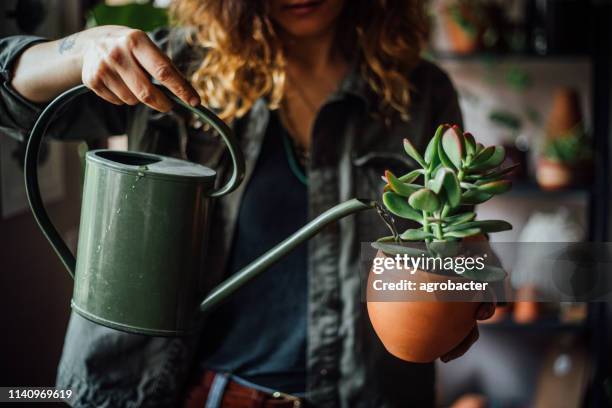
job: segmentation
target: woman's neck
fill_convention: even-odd
[[[292,37],[285,38],[285,48],[287,63],[290,71],[310,72],[315,75],[325,73],[343,63],[343,59],[341,55],[335,47],[335,30],[330,30],[315,36],[298,38]]]

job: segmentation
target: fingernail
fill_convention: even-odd
[[[200,103],[200,102],[199,98],[195,97],[192,97],[189,101],[190,105],[194,107],[198,106]]]

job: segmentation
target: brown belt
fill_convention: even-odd
[[[298,408],[303,407],[303,403],[300,398],[279,392],[269,393],[247,386],[230,379],[228,379],[222,391],[221,403],[221,407],[226,408]],[[216,375],[221,375],[211,371],[206,371],[199,384],[196,384],[191,390],[184,404],[184,408],[205,408]]]

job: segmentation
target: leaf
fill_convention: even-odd
[[[479,191],[491,194],[499,194],[509,191],[512,185],[512,182],[508,180],[500,180],[498,181],[494,181],[483,184],[478,186]]]
[[[422,214],[411,207],[408,203],[406,199],[393,192],[387,192],[383,194],[383,202],[386,208],[392,213],[399,217],[408,219],[419,222],[422,222]]]
[[[440,168],[435,174],[433,178],[429,180],[427,187],[433,191],[434,193],[439,194],[443,186],[444,179],[446,175],[446,172],[450,171],[447,168]]]
[[[459,133],[460,129],[456,126],[454,126],[443,133],[441,143],[444,152],[448,158],[453,164],[455,168],[460,169],[462,165],[462,160],[464,156],[463,136]]]
[[[439,158],[437,154],[438,152],[438,147],[440,139],[443,133],[448,127],[448,125],[439,125],[435,133],[433,138],[429,142],[425,152],[424,159],[429,165],[429,169],[432,170],[435,166]]]
[[[445,232],[444,235],[445,239],[446,237],[459,238],[463,238],[479,234],[482,232],[479,228],[470,228],[463,230],[459,231],[455,231]]]
[[[412,207],[419,210],[431,212],[439,209],[441,204],[438,196],[431,190],[427,188],[422,188],[414,193],[408,198],[408,202],[410,205]]]
[[[488,193],[476,190],[470,190],[462,194],[461,201],[462,204],[479,204],[484,202],[490,199],[493,195]]]
[[[440,138],[438,142],[437,148],[438,158],[440,159],[441,165],[450,169],[455,170],[455,166],[454,165],[445,152],[442,145],[442,138]]]
[[[385,253],[385,254],[394,255],[398,254],[402,255],[405,254],[414,257],[418,257],[422,255],[427,255],[427,251],[426,251],[397,243],[392,243],[375,242],[371,243],[372,247]]]
[[[471,163],[470,168],[486,161],[487,160],[492,156],[495,151],[495,147],[493,146],[488,146],[490,147],[483,148],[474,158]]]
[[[415,169],[406,174],[399,177],[399,180],[405,183],[411,183],[415,181],[420,175],[424,174],[424,170],[422,169]]]
[[[444,241],[433,241],[426,244],[429,250],[435,254],[441,257],[452,257],[456,256],[461,248],[461,241],[455,240],[446,240]]]
[[[467,222],[462,224],[452,225],[444,228],[444,232],[459,231],[471,228],[476,228],[480,229],[484,233],[489,233],[505,231],[512,229],[512,225],[506,221],[496,220],[486,220],[482,221],[477,221]]]
[[[451,216],[445,218],[445,222],[450,225],[463,223],[471,221],[477,216],[474,212],[468,212],[464,213],[458,214]]]
[[[396,242],[396,237],[392,235],[390,236],[385,236],[378,239],[377,240],[376,242],[382,242],[380,243],[389,242]]]
[[[423,158],[419,153],[414,146],[408,139],[404,139],[403,142],[404,148],[407,154],[421,165],[423,168],[427,168],[427,165]]]
[[[510,173],[520,166],[519,162],[502,169],[498,169],[492,170],[486,173],[482,174],[482,177],[491,178],[495,177],[496,178],[506,175]],[[479,176],[475,176],[473,177],[477,177]]]
[[[396,193],[404,197],[409,197],[413,193],[422,187],[418,185],[405,183],[399,180],[392,172],[387,170],[385,172],[385,176],[392,190]]]
[[[465,132],[463,136],[464,136],[465,145],[466,149],[466,153],[469,155],[474,155],[476,151],[476,143],[474,138],[472,134],[467,132]]]
[[[461,190],[459,182],[457,176],[454,172],[447,170],[444,179],[444,188],[446,192],[446,196],[449,204],[451,208],[455,208],[460,204],[461,200]]]
[[[427,238],[431,238],[435,236],[432,233],[425,231],[421,229],[408,229],[401,234],[400,233],[400,237],[402,240],[409,241],[421,241],[426,239]]]
[[[483,282],[494,282],[503,280],[506,276],[506,272],[501,268],[496,266],[488,265],[484,265],[484,268],[480,270],[476,268],[467,269],[461,274],[457,274],[469,279],[475,280]]]
[[[482,162],[470,166],[470,170],[483,170],[492,169],[502,164],[506,156],[505,152],[505,148],[502,146],[495,146],[492,154],[489,158]]]

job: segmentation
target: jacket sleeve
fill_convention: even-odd
[[[15,63],[23,51],[29,47],[48,40],[43,38],[30,36],[13,36],[0,39],[0,135],[5,135],[21,141],[25,141],[38,116],[46,104],[39,104],[29,101],[18,93],[11,85],[12,76]],[[113,105],[103,100],[91,92],[76,99],[69,104],[60,112],[49,130],[49,136],[58,139],[72,139],[93,140],[112,135],[125,133],[128,107]]]

